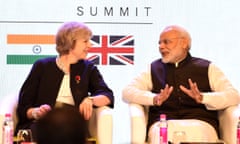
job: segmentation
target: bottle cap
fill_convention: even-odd
[[[11,117],[11,114],[10,113],[6,113],[5,116],[6,117]]]
[[[161,120],[166,119],[166,114],[160,114],[160,118]]]

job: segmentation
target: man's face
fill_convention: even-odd
[[[187,42],[185,38],[180,36],[181,35],[177,32],[173,30],[169,30],[161,33],[159,41],[159,50],[162,56],[162,61],[165,63],[175,63],[179,62],[185,58],[187,54],[186,45],[187,47]]]

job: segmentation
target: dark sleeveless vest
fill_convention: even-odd
[[[208,69],[210,62],[206,60],[198,58],[193,57],[189,54],[183,61],[179,63],[177,67],[173,64],[166,64],[161,61],[161,59],[155,60],[157,61],[152,62],[151,67],[151,73],[153,85],[152,93],[159,93],[162,88],[163,90],[166,84],[175,88],[169,98],[160,106],[150,106],[149,110],[148,129],[154,122],[159,121],[159,116],[161,113],[165,113],[168,119],[197,119],[205,121],[211,124],[216,130],[218,133],[218,116],[216,111],[207,110],[203,104],[199,104],[195,102],[192,98],[181,91],[179,87],[181,85],[186,86],[184,87],[189,88],[188,78],[189,78],[194,82],[196,82],[198,87],[201,92],[211,92],[208,76]]]

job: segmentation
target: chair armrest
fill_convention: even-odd
[[[102,106],[102,107],[95,108],[93,112],[93,116],[91,118],[89,122],[89,129],[91,136],[96,137],[97,141],[98,144],[112,144],[113,125],[112,110],[112,109],[106,106]]]
[[[220,132],[220,136],[222,140],[223,140],[227,143],[231,144],[236,143],[236,138],[237,132],[236,130],[237,126],[238,118],[240,115],[240,107],[237,105],[233,106],[231,106],[223,110],[220,110],[219,113]]]
[[[129,106],[131,122],[131,143],[136,144],[141,144],[145,143],[146,134],[147,118],[148,110],[147,108],[143,106],[138,104],[130,103]]]

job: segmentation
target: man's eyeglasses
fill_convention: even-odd
[[[159,41],[159,45],[163,43],[163,44],[167,45],[173,42],[172,39],[180,39],[184,37],[177,37],[175,38],[164,39]]]

